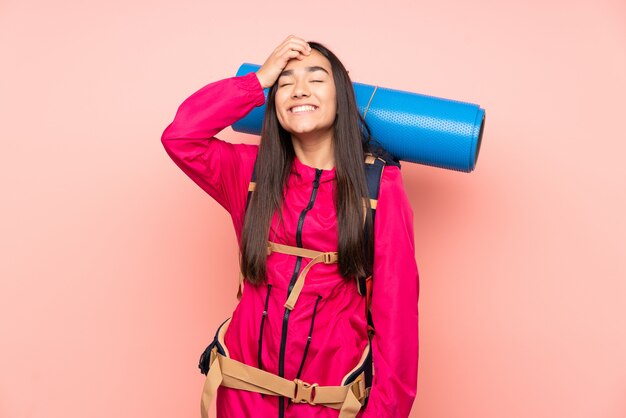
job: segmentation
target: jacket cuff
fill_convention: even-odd
[[[265,103],[265,99],[264,90],[261,85],[259,80],[254,71],[243,76],[237,77],[238,85],[241,88],[250,92],[253,96],[255,106],[260,106]]]

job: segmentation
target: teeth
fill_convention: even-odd
[[[292,108],[291,111],[294,113],[306,111],[311,111],[315,110],[315,107],[310,105],[305,105],[301,106],[297,106]]]

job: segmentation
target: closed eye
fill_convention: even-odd
[[[286,85],[291,85],[294,83],[283,83],[285,84],[280,84],[279,87],[288,86]],[[311,80],[311,82],[324,82],[324,80]]]

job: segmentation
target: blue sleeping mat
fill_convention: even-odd
[[[485,110],[475,104],[353,82],[358,109],[365,118],[375,140],[399,160],[470,173],[475,167],[479,152],[485,123]],[[231,126],[235,131],[252,134],[260,135],[265,109],[264,105],[255,108],[245,117]],[[245,63],[240,66],[236,75],[241,76],[258,70],[260,65]],[[270,88],[264,90],[266,98]]]

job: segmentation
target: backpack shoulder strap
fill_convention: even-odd
[[[246,204],[246,212],[248,207],[249,206],[253,191],[255,190],[256,183],[256,179],[257,175],[256,174],[258,157],[255,161],[251,178],[250,183],[249,181],[248,194]]]
[[[394,157],[382,148],[373,147],[371,152],[365,154],[365,159],[364,163],[368,191],[371,209],[366,215],[371,217],[372,221],[372,225],[374,225],[377,202],[380,190],[380,184],[384,167],[391,165],[400,167],[400,162]],[[375,332],[370,309],[372,297],[372,276],[357,278],[357,289],[359,294],[366,297],[366,310],[368,325],[368,332],[372,336]]]
[[[366,179],[371,208],[372,224],[373,226],[375,219],[375,215],[380,188],[380,183],[382,178],[382,174],[385,166],[394,166],[401,167],[399,160],[389,153],[384,148],[371,144],[370,145],[370,152],[365,153],[365,167]]]
[[[384,160],[376,157],[370,153],[365,154],[365,163],[364,165],[369,198],[371,207],[372,223],[374,222],[377,203],[380,187],[380,182],[384,168],[386,164]]]
[[[381,158],[376,157],[372,152],[365,154],[364,168],[366,176],[366,181],[371,210],[366,213],[366,217],[371,217],[372,221],[372,225],[374,225],[377,203],[380,187],[380,182],[386,162]],[[363,296],[368,296],[371,292],[371,276],[366,278],[364,277],[357,278],[357,289],[359,294]],[[369,297],[368,299],[368,307],[369,305]]]

